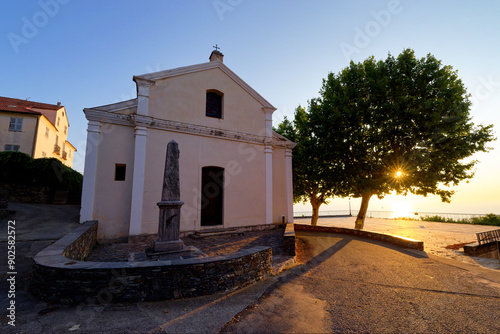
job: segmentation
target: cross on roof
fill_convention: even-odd
[[[218,47],[217,43],[215,46],[212,47],[214,47],[217,52],[219,48],[220,49],[220,47]]]

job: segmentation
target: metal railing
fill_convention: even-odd
[[[394,219],[409,219],[420,220],[432,217],[438,216],[444,219],[461,220],[469,220],[486,216],[486,214],[451,213],[425,212],[409,212],[403,215],[397,211],[367,211],[367,217],[371,218]],[[357,216],[359,210],[334,210],[332,211],[322,211],[318,214],[320,218],[350,216]],[[294,218],[309,218],[313,215],[311,211],[301,211],[297,212],[294,212]]]
[[[500,228],[499,230],[495,230],[491,231],[476,233],[477,239],[479,245],[483,244],[492,243],[490,242],[500,241]]]

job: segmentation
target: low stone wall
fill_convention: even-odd
[[[286,226],[284,234],[283,247],[284,254],[291,256],[295,256],[296,254],[296,239],[295,235],[294,224],[289,222]]]
[[[463,246],[464,252],[466,255],[471,256],[477,256],[482,257],[482,256],[494,258],[500,258],[499,252],[500,242],[494,241],[496,242],[485,243],[487,244],[482,244],[474,243],[466,245]]]
[[[86,224],[78,228],[71,232],[61,239],[55,243],[60,243],[62,247],[65,247],[62,255],[67,258],[73,260],[84,261],[91,251],[96,244],[97,240],[97,229],[98,225],[97,221],[90,221]]]
[[[270,247],[256,247],[225,256],[202,258],[186,260],[130,262],[93,262],[79,261],[87,256],[91,248],[89,244],[94,244],[97,232],[97,222],[87,222],[66,236],[37,254],[33,268],[30,289],[33,294],[46,301],[73,304],[88,302],[104,303],[149,301],[192,297],[237,289],[265,278],[270,275],[272,266],[272,251]]]
[[[307,231],[324,232],[342,234],[346,234],[363,238],[366,238],[380,241],[395,245],[400,247],[419,250],[424,250],[424,245],[423,241],[387,234],[356,229],[344,228],[337,227],[317,226],[308,225],[300,224],[294,224],[295,230]]]

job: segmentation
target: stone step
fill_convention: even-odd
[[[198,239],[212,237],[227,236],[240,235],[244,235],[244,233],[240,232],[235,229],[211,229],[209,230],[197,231],[193,234],[190,235],[191,238]]]

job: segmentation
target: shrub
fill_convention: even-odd
[[[488,213],[486,216],[478,217],[477,218],[473,218],[473,224],[481,225],[500,226],[500,216],[492,213]]]
[[[492,213],[480,217],[468,218],[460,219],[456,220],[452,218],[445,218],[438,215],[421,217],[421,221],[442,222],[449,223],[468,224],[481,225],[500,226],[500,216]]]
[[[29,155],[18,152],[0,152],[0,184],[17,184],[49,187],[53,191],[60,190],[64,190],[68,191],[68,201],[75,203],[79,203],[81,196],[83,177],[80,173],[65,165],[56,158],[48,158],[32,159]]]

